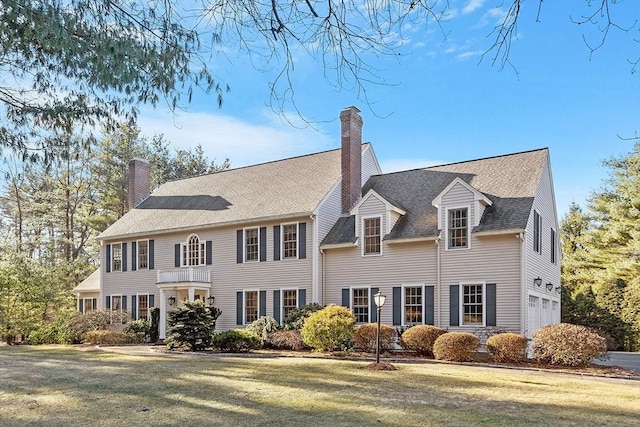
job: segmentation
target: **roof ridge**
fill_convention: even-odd
[[[215,172],[211,172],[191,177],[178,178],[164,182],[162,185],[169,183],[190,179],[203,177],[211,175],[217,175],[222,173],[241,170],[259,166],[262,166],[281,162],[309,157],[328,153],[341,150],[341,148],[334,148],[313,153],[309,153],[276,160],[266,161],[265,162],[231,168]],[[361,143],[361,146],[372,144],[369,142],[365,142]]]

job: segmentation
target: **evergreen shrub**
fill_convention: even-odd
[[[527,347],[528,343],[527,339],[524,335],[506,332],[491,336],[487,339],[486,344],[487,351],[492,355],[494,361],[501,363],[517,363],[525,361],[527,358]]]
[[[348,349],[356,320],[354,315],[350,309],[332,304],[310,315],[305,321],[301,331],[304,342],[316,351],[344,351]]]
[[[192,302],[186,302],[180,307],[170,310],[167,315],[168,326],[166,344],[168,349],[180,348],[191,351],[201,351],[211,347],[215,326],[216,320],[210,308],[204,306],[203,301],[194,301]]]
[[[430,325],[416,325],[407,329],[401,334],[400,345],[403,349],[413,351],[422,356],[433,357],[433,350],[434,344],[437,338],[446,333],[445,329]]]
[[[355,346],[368,353],[375,353],[377,350],[377,323],[370,323],[362,325],[356,327],[353,333],[352,338]],[[396,337],[396,330],[389,325],[381,324],[380,327],[380,348],[381,352],[391,351]]]
[[[279,325],[275,318],[266,316],[262,316],[257,319],[250,324],[244,328],[254,333],[260,337],[264,341],[266,341],[269,333],[275,331],[279,328]]]
[[[433,348],[434,357],[439,360],[456,361],[458,362],[473,361],[480,344],[479,338],[473,334],[465,332],[449,332],[440,336],[436,339]]]
[[[261,348],[263,344],[263,342],[259,336],[254,332],[244,329],[232,329],[214,335],[212,341],[212,347],[226,353],[242,353]]]
[[[307,304],[295,309],[291,310],[284,320],[283,329],[286,330],[298,330],[302,329],[305,320],[312,314],[322,309],[323,307],[316,303],[310,303],[312,304]]]

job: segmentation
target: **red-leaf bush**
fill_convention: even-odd
[[[438,337],[435,342],[433,348],[433,352],[436,359],[441,360],[464,362],[465,361],[473,361],[480,344],[478,337],[470,333],[464,332],[449,332]]]
[[[527,357],[527,339],[524,335],[513,333],[501,333],[490,337],[489,337],[486,343],[487,350],[492,356],[494,361],[502,363],[517,363],[525,361]]]
[[[593,358],[601,356],[606,352],[607,348],[605,339],[589,328],[583,326],[566,323],[548,325],[535,331],[533,335],[533,347],[534,357],[539,361],[555,365],[572,366],[580,366],[587,365]]]
[[[444,329],[435,326],[427,325],[417,325],[411,327],[403,332],[400,341],[400,345],[403,349],[415,351],[419,355],[431,357],[433,356],[433,347],[437,338],[446,333]]]
[[[356,327],[352,336],[355,345],[364,351],[370,353],[375,353],[377,348],[377,323],[370,323]],[[388,325],[380,324],[380,348],[381,352],[389,351],[393,348],[393,344],[396,336],[396,332],[394,328]]]

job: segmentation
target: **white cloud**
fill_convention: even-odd
[[[482,55],[485,51],[481,50],[477,50],[475,51],[470,51],[459,54],[456,57],[456,59],[463,61],[474,57],[478,57]]]
[[[147,111],[139,115],[138,123],[144,136],[150,137],[156,134],[163,134],[170,141],[172,147],[188,149],[200,144],[203,148],[206,155],[211,159],[216,158],[219,162],[228,156],[233,167],[238,167],[312,153],[338,147],[340,142],[334,142],[339,136],[332,138],[318,130],[307,127],[303,129],[293,127],[289,124],[275,120],[257,122],[264,117],[258,113],[254,124],[229,115],[199,112],[178,112],[175,117],[170,114],[156,111]]]
[[[398,158],[396,159],[389,159],[381,160],[380,163],[383,173],[387,173],[423,168],[438,165],[445,164],[446,162],[434,160],[425,159],[409,158]]]
[[[464,14],[468,14],[483,6],[484,0],[470,0],[468,4],[462,9],[462,13]]]

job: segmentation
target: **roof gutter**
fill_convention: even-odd
[[[474,235],[479,237],[483,236],[504,235],[510,235],[515,234],[524,233],[525,229],[507,229],[503,230],[489,230],[485,231],[473,232]]]
[[[340,243],[332,244],[321,245],[320,248],[322,250],[344,248],[349,248],[356,247],[358,246],[358,242],[357,240],[353,242]]]
[[[435,241],[439,239],[439,236],[429,236],[425,237],[404,238],[394,239],[383,239],[386,243],[390,244],[394,244],[411,243],[418,242]]]

